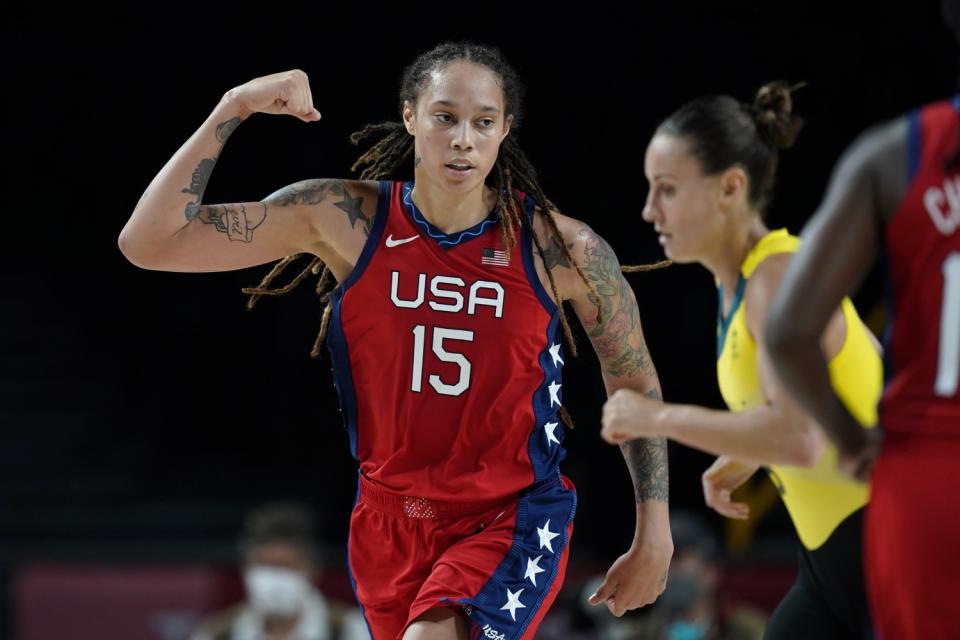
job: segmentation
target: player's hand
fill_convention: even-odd
[[[658,431],[658,413],[663,409],[663,403],[649,398],[633,390],[621,388],[614,392],[605,403],[602,414],[602,428],[601,435],[603,439],[612,444],[618,444],[641,437],[656,437],[664,435]]]
[[[614,616],[621,617],[626,611],[652,604],[665,589],[670,562],[673,552],[673,544],[667,527],[666,537],[650,535],[640,542],[635,541],[629,551],[616,560],[607,573],[604,581],[597,590],[589,599],[589,603],[594,606],[604,603]]]
[[[862,437],[855,448],[838,451],[838,465],[841,472],[862,482],[868,482],[875,461],[881,450],[883,441],[883,432],[880,426],[870,429],[864,429]]]
[[[295,69],[256,78],[227,92],[224,99],[235,104],[245,117],[253,113],[292,115],[306,122],[318,121],[321,115],[314,107],[308,76],[302,71]]]
[[[715,461],[702,475],[702,482],[705,501],[707,505],[719,513],[729,518],[745,520],[749,515],[749,506],[745,503],[733,502],[731,498],[732,492],[752,476],[758,470],[759,465],[742,462],[726,456],[720,456]]]

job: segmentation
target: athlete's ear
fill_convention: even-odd
[[[721,205],[725,210],[734,210],[739,208],[740,204],[747,199],[748,177],[744,170],[737,166],[729,168],[721,174],[719,186],[721,190],[719,194]]]
[[[510,132],[511,127],[513,120],[513,115],[508,115],[505,120],[504,131],[501,137],[501,143]]]
[[[405,100],[404,102],[402,116],[404,124],[409,134],[415,136],[415,107],[409,101]]]

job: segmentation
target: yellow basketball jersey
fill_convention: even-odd
[[[805,547],[812,550],[822,545],[845,518],[868,502],[868,487],[843,475],[837,470],[837,450],[828,443],[825,453],[813,468],[772,465],[770,471]],[[743,296],[749,278],[760,263],[770,255],[796,252],[800,241],[782,228],[765,235],[749,253],[742,264],[739,282],[727,318],[722,317],[723,291],[720,287],[717,344],[717,372],[720,391],[730,411],[742,411],[765,403],[758,376],[755,342],[747,327]],[[841,307],[845,323],[845,338],[842,347],[828,364],[832,386],[855,418],[866,427],[871,428],[877,424],[877,405],[882,389],[882,360],[875,350],[867,329],[861,321],[851,301],[844,297]]]

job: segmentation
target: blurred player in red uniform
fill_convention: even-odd
[[[786,273],[766,330],[770,349],[785,385],[822,425],[840,449],[841,463],[852,475],[871,477],[872,493],[865,524],[865,570],[874,625],[881,640],[904,640],[960,637],[960,557],[954,547],[960,535],[960,516],[952,490],[960,448],[960,162],[960,98],[925,106],[861,136],[840,160],[823,203],[805,233],[806,241]],[[877,253],[884,257],[889,318],[886,340],[886,388],[880,404],[880,422],[885,435],[861,429],[832,392],[817,339],[839,300],[856,286]],[[942,2],[946,21],[960,37],[960,2],[949,0]]]

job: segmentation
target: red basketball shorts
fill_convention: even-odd
[[[960,537],[960,506],[954,488],[960,456],[960,438],[933,437],[917,434],[905,434],[889,433],[871,476],[871,500],[868,506],[865,527],[865,572],[874,626],[879,640],[932,640],[936,638],[960,638],[960,554],[956,548]]]
[[[530,639],[558,594],[564,578],[577,498],[571,481],[560,476],[535,485],[514,498],[482,503],[450,503],[388,493],[362,478],[351,521],[348,559],[354,588],[374,640],[397,640],[411,623],[431,609],[445,607],[453,609],[469,623],[471,637],[504,640]]]

